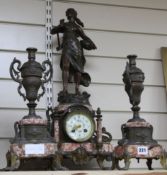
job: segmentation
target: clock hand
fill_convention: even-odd
[[[75,132],[75,130],[78,130],[76,129],[81,128],[81,125],[76,125],[72,128],[71,132]]]

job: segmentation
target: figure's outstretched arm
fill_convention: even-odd
[[[64,23],[64,19],[62,19],[61,21],[60,19],[60,24],[59,25],[52,28],[50,32],[52,34],[63,33]]]
[[[59,28],[60,27],[56,26],[52,28],[50,32],[52,34],[60,33],[59,32]]]

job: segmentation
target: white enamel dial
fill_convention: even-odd
[[[82,112],[78,112],[76,113],[72,113],[74,114],[70,115],[66,118],[65,125],[65,129],[68,136],[73,140],[78,142],[82,142],[88,140],[93,135],[94,131],[94,121],[90,115],[85,114]]]

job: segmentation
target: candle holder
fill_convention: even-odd
[[[21,66],[21,61],[15,58],[14,59],[10,66],[10,74],[13,80],[19,83],[18,89],[18,93],[22,96],[24,100],[28,100],[28,104],[27,104],[29,111],[28,115],[24,116],[20,121],[16,121],[14,125],[15,137],[11,141],[10,149],[6,155],[7,159],[7,166],[4,170],[8,171],[15,170],[39,170],[54,169],[54,163],[55,165],[54,159],[57,146],[54,141],[50,134],[49,122],[45,119],[38,115],[36,115],[36,111],[35,109],[37,104],[35,102],[36,100],[39,101],[40,97],[44,96],[45,90],[44,84],[51,80],[53,72],[52,66],[50,61],[48,59],[41,64],[37,62],[35,56],[37,49],[35,48],[27,48],[28,56],[28,61]],[[41,93],[37,94],[40,88],[42,89]],[[24,87],[25,93],[20,90]]]
[[[116,164],[115,164],[117,169],[122,169],[126,170],[129,169],[130,164],[130,160],[131,158],[142,159],[147,159],[147,165],[149,170],[152,170],[152,160],[155,159],[160,159],[161,164],[163,168],[167,168],[166,161],[166,153],[162,146],[157,143],[157,141],[152,138],[153,130],[153,126],[140,117],[139,113],[140,109],[139,104],[140,104],[142,91],[144,90],[144,86],[143,83],[145,78],[144,74],[141,69],[139,69],[136,65],[136,60],[137,56],[135,55],[128,55],[129,62],[127,62],[126,68],[123,74],[123,81],[125,85],[125,90],[127,93],[129,97],[130,103],[132,104],[133,118],[131,119],[126,123],[121,126],[122,135],[122,139],[118,141],[118,145],[115,149],[115,158]],[[121,160],[124,159],[125,163],[125,167],[121,168],[119,165],[119,160]]]

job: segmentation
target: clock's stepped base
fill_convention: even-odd
[[[107,161],[112,161],[113,146],[109,143],[103,143],[103,146],[102,144],[101,149],[98,149],[98,147],[96,143],[84,142],[86,143],[62,143],[60,147],[61,154],[68,158],[73,160],[72,161],[76,164],[74,165],[83,165],[88,163],[92,158],[96,158],[99,165],[101,169],[111,169],[111,167],[107,168],[103,166],[103,162],[106,158]]]
[[[59,105],[55,107],[50,116],[53,122],[52,136],[53,136],[56,142],[59,146],[58,148],[57,161],[59,164],[60,169],[64,160],[65,159],[69,159],[73,161],[74,165],[83,165],[89,163],[90,160],[94,158],[97,159],[98,164],[101,169],[111,169],[111,167],[107,168],[103,165],[104,160],[111,161],[113,160],[113,147],[110,142],[111,142],[112,138],[111,134],[102,126],[102,117],[100,109],[96,111],[93,110],[91,104],[90,106],[89,99],[90,95],[86,92],[79,94],[64,94],[60,92],[58,97]]]

